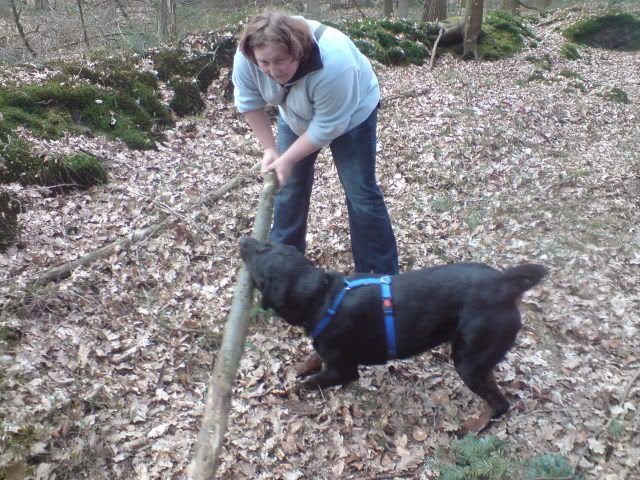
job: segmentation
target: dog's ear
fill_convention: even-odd
[[[308,297],[312,297],[321,294],[322,292],[327,286],[329,282],[329,278],[324,270],[318,268],[309,269],[299,278],[295,289],[303,296]]]
[[[281,277],[269,277],[262,289],[262,297],[261,304],[262,308],[266,309],[270,308],[276,311],[284,306],[288,287],[287,280]]]

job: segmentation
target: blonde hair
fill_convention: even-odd
[[[272,11],[267,11],[250,18],[245,28],[239,43],[240,51],[251,61],[256,64],[255,49],[268,45],[286,48],[294,58],[304,64],[307,60],[313,48],[313,42],[311,30],[304,20],[293,18],[283,13]]]

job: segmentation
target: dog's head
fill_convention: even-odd
[[[271,308],[290,324],[305,326],[310,319],[304,315],[312,304],[316,303],[318,296],[323,295],[330,281],[329,275],[322,269],[314,267],[311,262],[293,247],[276,243],[262,241],[247,237],[243,237],[240,241],[240,255],[246,266],[256,287],[262,293],[262,300],[261,304],[263,308]]]

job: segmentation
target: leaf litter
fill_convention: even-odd
[[[637,371],[640,366],[640,233],[638,226],[640,155],[640,84],[637,54],[583,48],[581,60],[569,61],[560,56],[563,40],[555,25],[534,27],[540,39],[535,56],[550,55],[551,69],[532,79],[537,67],[524,59],[531,51],[494,63],[464,62],[443,56],[434,67],[377,68],[384,99],[379,115],[378,173],[397,237],[403,270],[452,261],[481,261],[501,268],[527,261],[543,263],[552,271],[547,279],[522,299],[524,326],[516,344],[496,374],[512,403],[512,410],[488,432],[510,441],[509,449],[521,458],[550,451],[565,455],[586,478],[614,480],[637,477],[640,454]],[[191,458],[204,406],[205,390],[230,305],[239,264],[238,237],[249,234],[261,186],[259,175],[211,205],[192,208],[193,202],[248,169],[260,159],[260,151],[242,118],[221,97],[222,84],[211,86],[204,116],[180,120],[157,151],[136,152],[103,138],[68,137],[54,141],[31,139],[42,152],[85,150],[101,157],[112,171],[108,186],[52,198],[44,188],[9,186],[22,203],[20,243],[0,256],[2,405],[2,464],[7,478],[20,478],[30,471],[33,478],[183,478]],[[252,320],[239,370],[219,475],[236,479],[362,478],[436,478],[430,459],[454,440],[457,427],[481,406],[455,374],[445,346],[408,361],[361,369],[361,381],[344,388],[284,398],[279,392],[297,384],[292,365],[312,351],[308,339],[276,317],[261,314]],[[308,255],[321,267],[347,272],[352,270],[344,196],[329,157],[324,152],[318,160],[309,226]],[[72,272],[72,276],[29,297],[20,291],[41,272],[145,228],[166,212],[181,218],[176,228]],[[632,103],[609,102],[602,94],[614,87],[625,90]],[[21,301],[19,312],[3,308]]]

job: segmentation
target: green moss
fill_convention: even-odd
[[[195,83],[188,81],[179,81],[172,82],[171,85],[174,91],[174,96],[170,104],[170,106],[178,116],[186,116],[199,114],[204,110],[205,104],[203,100],[198,87]]]
[[[566,78],[573,79],[580,79],[582,78],[580,74],[579,73],[568,70],[567,71],[566,69],[561,71],[557,74],[559,75]]]
[[[237,45],[237,36],[232,34],[218,35],[213,38],[209,46],[209,51],[203,52],[178,47],[162,50],[153,55],[154,65],[160,79],[166,82],[177,76],[186,79],[192,78],[196,80],[201,92],[205,92],[214,80],[218,77],[221,68],[231,66]]]
[[[369,58],[375,59],[383,64],[388,64],[387,54],[383,47],[375,40],[370,39],[366,38],[358,38],[353,40],[354,43],[363,54]]]
[[[72,185],[77,188],[84,189],[94,185],[102,185],[107,183],[108,179],[108,174],[107,170],[97,158],[85,153],[80,153],[70,156],[60,156],[49,161],[47,166],[49,179],[50,182],[58,182],[65,185]]]
[[[5,142],[0,142],[0,155],[5,159],[6,171],[0,173],[0,183],[17,182],[24,186],[31,185],[39,185],[53,187],[57,190],[64,191],[76,188],[84,189],[94,185],[100,185],[106,183],[108,179],[107,169],[95,157],[82,153],[70,156],[58,156],[45,161],[41,158],[32,155],[32,147],[30,143],[11,134]]]
[[[478,43],[478,50],[481,57],[486,60],[496,60],[510,56],[522,50],[524,43],[524,39],[528,37],[535,38],[533,32],[517,17],[505,12],[499,11],[494,11],[485,16],[482,28],[482,34]]]
[[[542,57],[530,56],[525,57],[525,60],[535,65],[539,69],[547,71],[551,71],[552,66],[550,54],[545,54]]]
[[[53,80],[41,85],[30,85],[15,89],[0,89],[0,111],[7,122],[14,127],[19,124],[29,128],[34,134],[48,138],[56,138],[66,131],[81,133],[89,130],[124,140],[134,135],[129,131],[134,130],[137,137],[145,137],[144,148],[149,148],[155,145],[152,133],[155,125],[164,125],[172,123],[169,111],[161,104],[149,86],[138,81],[127,87],[127,91],[108,89],[94,85],[67,82],[61,83]]]
[[[578,49],[576,44],[572,43],[566,43],[561,47],[560,52],[562,56],[569,60],[577,60],[581,58],[581,55]]]
[[[627,93],[623,90],[617,87],[613,87],[613,88],[604,94],[604,98],[610,101],[617,102],[625,104],[630,104],[631,102],[629,98]]]
[[[413,22],[405,20],[371,19],[364,20],[351,20],[340,22],[324,22],[348,34],[361,51],[368,57],[386,65],[422,64],[430,54],[429,48],[432,44],[432,38],[436,38],[440,28],[434,24],[422,22]]]
[[[14,197],[5,192],[0,192],[0,252],[5,252],[7,248],[13,244],[18,233],[19,228],[18,223],[17,216],[20,211],[20,204]],[[4,335],[0,335],[0,340],[4,340]]]
[[[6,183],[17,182],[23,185],[28,185],[39,184],[43,179],[44,164],[42,160],[31,155],[32,145],[28,142],[14,135],[10,135],[5,142],[0,142],[0,156],[4,158],[6,171],[0,173],[0,183]]]
[[[640,50],[640,17],[629,13],[615,12],[600,16],[591,17],[581,21],[564,30],[563,35],[573,42],[594,47],[616,50],[629,51],[633,51]]]

